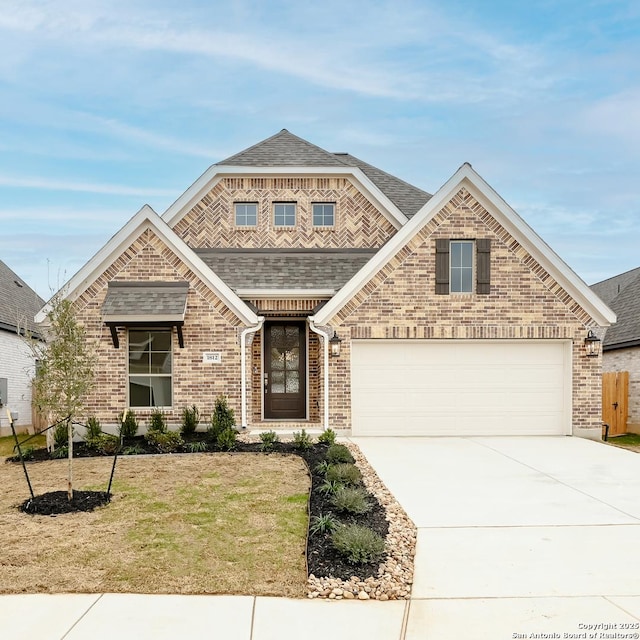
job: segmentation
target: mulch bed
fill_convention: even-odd
[[[72,500],[68,500],[68,493],[65,491],[56,491],[38,495],[25,501],[19,506],[20,510],[26,513],[34,515],[57,515],[65,513],[84,512],[89,512],[100,506],[104,505],[110,501],[111,495],[105,492],[95,491],[82,491],[74,490]]]
[[[333,548],[329,534],[309,535],[307,546],[307,559],[308,573],[317,576],[323,576],[348,580],[355,575],[364,580],[378,575],[379,563],[359,565],[355,566],[349,563]],[[28,500],[19,507],[25,512],[48,515],[80,511],[89,511],[108,502],[110,498],[105,492],[75,491],[74,503],[69,503],[66,492],[53,492],[37,496],[35,500]],[[318,487],[324,483],[324,477],[315,471],[316,466],[323,461],[328,445],[316,443],[308,451],[301,451],[294,447],[293,442],[276,442],[272,452],[299,455],[306,461],[312,480],[312,487],[309,505],[310,519],[321,514],[326,515],[333,510],[329,497],[318,491]],[[386,512],[375,497],[369,494],[368,499],[373,506],[369,512],[356,516],[340,516],[340,521],[346,523],[355,523],[371,528],[384,538],[388,532],[389,524],[386,518]],[[158,454],[158,450],[146,442],[143,436],[124,440],[123,450],[137,450],[137,455]],[[95,450],[86,447],[84,443],[75,443],[74,448],[74,457],[93,457],[98,455]],[[248,443],[238,441],[232,451],[260,453],[260,443]],[[36,449],[30,454],[29,463],[53,459],[46,449]],[[188,439],[180,452],[187,452],[188,443],[204,440],[206,434],[198,432]],[[14,456],[6,461],[19,462],[18,457]]]

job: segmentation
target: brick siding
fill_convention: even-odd
[[[600,359],[584,357],[584,340],[586,329],[592,322],[588,315],[569,295],[465,189],[461,191],[402,249],[354,295],[353,299],[329,322],[343,339],[341,356],[330,360],[330,413],[333,428],[350,428],[351,418],[350,395],[350,339],[400,338],[414,339],[570,339],[573,343],[573,429],[600,427]],[[489,295],[463,294],[435,295],[435,241],[439,238],[472,239],[491,238],[491,290]]]
[[[375,206],[346,178],[257,178],[224,178],[174,226],[174,230],[191,248],[263,248],[267,247],[296,248],[361,248],[380,247],[396,232],[395,228]],[[297,202],[296,228],[273,228],[273,202]],[[256,227],[235,227],[234,202],[258,202],[258,223]],[[312,202],[336,202],[334,227],[313,227],[311,207]]]

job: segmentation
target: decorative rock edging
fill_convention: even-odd
[[[386,511],[386,516],[389,523],[389,529],[386,539],[388,554],[386,562],[379,569],[378,576],[361,580],[355,575],[348,581],[327,577],[317,577],[311,574],[308,579],[308,599],[323,598],[334,600],[349,599],[370,600],[368,599],[386,600],[409,599],[413,581],[414,563],[417,535],[417,529],[394,497],[380,479],[358,447],[350,442],[345,442],[362,474],[364,485],[371,494],[377,498]]]

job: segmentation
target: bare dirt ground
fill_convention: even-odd
[[[212,453],[200,454],[125,457],[118,459],[111,503],[92,512],[45,516],[26,515],[16,507],[30,496],[20,464],[7,464],[0,457],[0,538],[3,542],[0,563],[0,593],[120,592],[139,593],[233,593],[303,597],[306,593],[305,546],[309,476],[303,461],[298,456]],[[74,459],[75,488],[106,491],[112,458]],[[66,489],[67,462],[61,460],[28,464],[28,468],[35,494]]]

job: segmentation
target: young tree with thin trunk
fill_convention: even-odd
[[[66,424],[68,440],[68,499],[73,500],[73,421],[84,407],[83,400],[94,384],[94,355],[88,344],[84,327],[78,323],[73,306],[69,301],[57,296],[51,300],[51,306],[44,329],[45,342],[32,343],[38,360],[33,389],[33,402],[37,409],[49,415],[55,424],[61,421]]]

